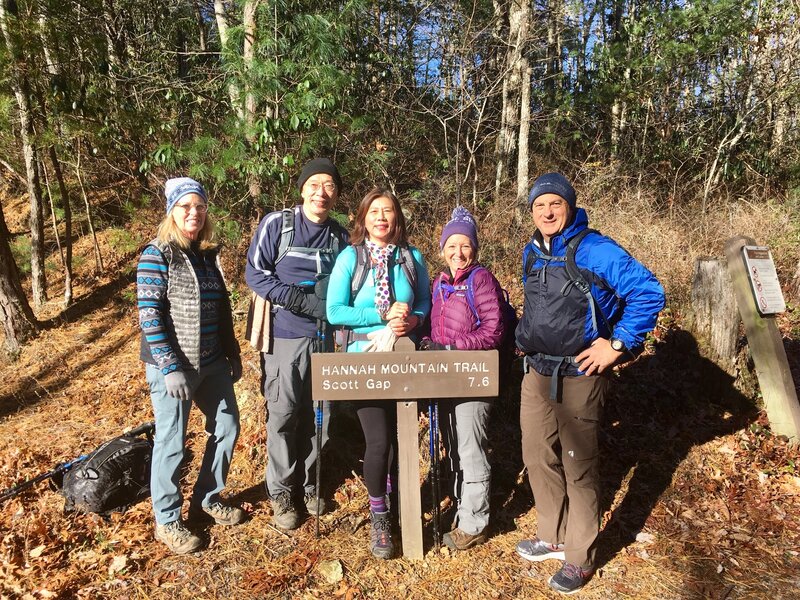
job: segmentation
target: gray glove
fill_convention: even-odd
[[[183,401],[188,401],[191,397],[191,390],[187,376],[183,371],[173,371],[165,376],[165,383],[168,395],[174,398]]]
[[[314,288],[314,292],[320,299],[325,300],[327,299],[327,294],[330,275],[326,274],[327,275],[319,275]]]

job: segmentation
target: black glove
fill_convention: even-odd
[[[305,295],[303,291],[299,286],[291,285],[285,296],[282,306],[289,311],[297,313],[302,311],[303,298]]]
[[[314,293],[322,300],[326,300],[330,275],[326,274],[327,275],[320,275],[314,287]]]
[[[438,343],[426,338],[421,341],[420,346],[420,350],[426,351],[445,350],[451,350],[451,346]]]
[[[325,300],[321,298],[314,293],[303,294],[303,296],[299,312],[319,320],[326,320],[326,304]]]

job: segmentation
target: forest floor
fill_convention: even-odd
[[[433,548],[429,513],[425,517],[425,559],[377,561],[368,552],[367,493],[360,477],[363,439],[350,405],[337,405],[323,468],[324,489],[335,508],[322,518],[322,537],[315,540],[313,519],[289,535],[272,527],[263,481],[265,462],[265,409],[259,389],[259,361],[254,351],[243,343],[245,374],[236,387],[242,427],[228,481],[227,498],[244,505],[250,518],[238,527],[207,526],[202,531],[209,545],[199,554],[175,557],[153,538],[152,508],[147,500],[107,520],[94,515],[65,513],[63,497],[44,483],[0,505],[0,598],[507,598],[551,598],[546,579],[558,569],[558,562],[527,563],[513,552],[517,541],[536,532],[536,514],[521,459],[518,415],[520,372],[511,378],[493,413],[491,431],[492,463],[492,532],[488,543],[461,554]],[[615,383],[602,426],[603,527],[598,548],[599,570],[578,596],[586,599],[633,598],[673,599],[800,598],[800,455],[769,431],[765,413],[735,385],[734,379],[702,356],[692,335],[680,328],[680,317],[667,311],[646,354],[615,372]],[[46,326],[15,361],[0,361],[0,490],[87,452],[114,435],[153,419],[139,349],[134,277],[137,256],[149,230],[105,229],[98,234],[106,269],[96,276],[87,235],[78,240],[75,304],[64,312],[54,282],[50,302],[37,313]],[[779,318],[796,381],[800,381],[800,316],[795,308]],[[191,419],[184,493],[189,492],[204,442],[203,424],[197,410]],[[427,421],[420,419],[422,471],[427,472]],[[14,203],[3,202],[12,233],[25,227],[13,219]],[[429,485],[422,482],[423,507],[430,507]],[[242,308],[245,288],[240,282],[234,297]],[[237,319],[239,338],[243,339],[244,321]]]

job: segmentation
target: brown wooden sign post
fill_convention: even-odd
[[[726,243],[725,251],[730,275],[756,370],[764,403],[773,432],[788,437],[793,445],[800,441],[800,406],[788,362],[782,338],[773,317],[761,315],[752,290],[743,253],[744,246],[755,246],[755,241],[745,237],[734,237]]]
[[[312,395],[314,400],[342,401],[381,400],[397,402],[398,451],[400,514],[404,558],[421,559],[423,554],[419,456],[417,399],[483,397],[497,396],[499,384],[498,351],[443,351],[415,352],[413,343],[407,338],[400,338],[391,352],[312,354]]]

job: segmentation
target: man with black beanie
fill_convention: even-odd
[[[328,438],[329,404],[323,402],[322,445],[317,449],[314,409],[311,396],[310,359],[315,343],[319,342],[320,324],[325,328],[325,301],[318,284],[329,275],[337,255],[349,242],[348,232],[329,216],[342,188],[342,180],[334,163],[329,158],[315,158],[303,167],[296,183],[303,202],[289,211],[275,211],[266,215],[258,226],[249,248],[245,276],[250,288],[271,304],[271,350],[261,353],[262,391],[267,401],[267,449],[266,490],[272,502],[274,525],[285,530],[295,529],[301,524],[297,504],[302,491],[303,501],[309,514],[317,515],[317,497],[315,483],[316,462]],[[320,513],[324,512],[324,501],[320,497]],[[330,343],[332,335],[324,338]]]

